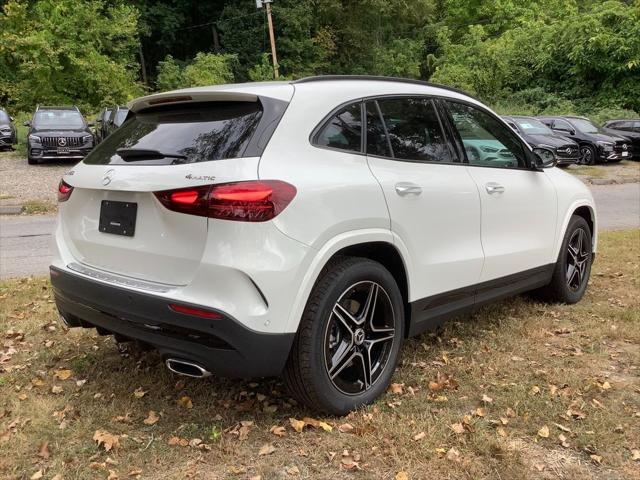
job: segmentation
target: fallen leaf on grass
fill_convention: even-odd
[[[332,426],[325,422],[308,417],[304,417],[302,421],[311,426],[317,429],[317,428],[321,428],[323,430],[327,432],[331,432],[333,428]]]
[[[174,436],[169,438],[168,443],[171,446],[181,446],[185,447],[189,445],[189,441],[183,438],[182,438]]]
[[[460,461],[460,453],[458,449],[454,447],[452,447],[447,451],[446,455],[446,459],[450,461],[454,461],[456,462]]]
[[[510,418],[515,418],[516,416],[516,414],[514,410],[510,408],[507,408],[506,411],[506,416]]]
[[[130,412],[127,412],[125,415],[117,416],[113,418],[114,421],[123,423],[130,424],[132,423],[132,420]]]
[[[571,432],[571,429],[562,425],[558,423],[553,424],[559,429],[564,432],[569,433]]]
[[[128,476],[134,477],[134,476],[136,477],[142,474],[144,470],[140,469],[136,468],[137,469],[133,469],[128,472]]]
[[[343,433],[351,433],[354,429],[354,428],[351,424],[347,423],[345,423],[338,426],[338,430]]]
[[[272,444],[268,443],[263,445],[260,449],[258,453],[259,456],[264,456],[272,454],[275,450],[275,446]]]
[[[632,449],[631,452],[633,461],[640,461],[640,449]]]
[[[97,442],[98,446],[102,445],[106,452],[111,450],[119,448],[119,436],[111,434],[104,430],[96,430],[92,439]]]
[[[133,393],[134,397],[139,399],[145,396],[147,392],[145,391],[140,387],[138,387]]]
[[[287,469],[286,471],[288,475],[292,476],[296,476],[300,474],[300,472],[297,466],[292,466],[288,468]]]
[[[493,399],[485,394],[483,394],[481,399],[483,403],[485,403],[489,404],[493,403]]]
[[[595,454],[591,454],[590,457],[594,463],[598,464],[599,466],[602,462],[603,458],[600,456]]]
[[[107,480],[118,480],[119,477],[118,476],[117,472],[113,470],[109,470],[109,474],[107,478]]]
[[[345,449],[342,454],[341,465],[344,469],[349,470],[362,470],[359,464],[360,460],[360,455],[356,453],[351,453]]]
[[[71,377],[73,373],[72,370],[68,369],[59,369],[54,372],[53,376],[61,380],[65,380]]]
[[[154,425],[159,419],[159,418],[155,411],[151,410],[150,410],[147,417],[143,422],[144,424],[149,425]]]
[[[30,478],[30,480],[39,480],[43,478],[43,471],[41,470],[37,470]]]
[[[413,439],[414,441],[418,441],[423,439],[426,437],[426,433],[425,432],[421,432],[415,435],[414,435]]]
[[[567,439],[565,435],[561,434],[558,435],[558,439],[560,442],[561,446],[565,448],[569,448],[570,446],[570,445],[567,441]]]
[[[58,394],[63,393],[63,389],[61,386],[55,385],[53,387],[52,385],[51,393],[56,394]]]
[[[305,426],[306,425],[304,421],[295,419],[296,418],[290,418],[289,421],[291,426],[296,432],[301,433]]]
[[[394,478],[396,480],[409,480],[409,477],[407,473],[403,471],[401,471],[397,473]]]
[[[465,428],[463,424],[459,422],[457,423],[451,424],[450,427],[453,432],[457,434],[462,434],[465,432]]]
[[[485,417],[486,415],[486,411],[484,408],[480,407],[474,411],[474,415],[478,416],[479,417]]]
[[[401,383],[394,383],[390,384],[387,390],[389,392],[395,394],[403,394],[404,392],[404,383],[400,384]]]
[[[499,427],[496,429],[496,433],[500,436],[503,437],[507,437],[508,435],[505,429],[501,427]]]
[[[193,404],[191,398],[187,396],[182,396],[177,402],[178,405],[183,407],[187,409],[191,409],[193,408]]]
[[[45,441],[41,443],[39,447],[38,456],[47,460],[50,456],[49,441]]]
[[[282,437],[286,435],[286,431],[285,427],[281,426],[272,426],[270,430],[271,433],[277,436]]]
[[[535,385],[530,390],[531,395],[536,395],[540,393],[540,389],[539,386]]]
[[[548,438],[549,436],[549,427],[545,425],[539,429],[537,433],[538,435],[539,436],[543,438]]]

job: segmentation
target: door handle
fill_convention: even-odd
[[[402,182],[395,185],[395,190],[399,196],[405,196],[412,195],[417,196],[422,193],[422,188],[415,184],[406,182]]]
[[[488,194],[492,195],[498,193],[502,193],[506,190],[505,189],[502,185],[499,184],[494,182],[491,182],[486,184],[486,190]]]

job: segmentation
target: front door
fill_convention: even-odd
[[[557,211],[557,201],[555,188],[544,172],[530,168],[522,141],[505,125],[490,113],[473,105],[454,101],[446,101],[450,117],[465,150],[468,161],[468,171],[478,187],[482,212],[481,225],[481,236],[485,259],[480,280],[484,282],[531,270],[554,263],[553,252]]]

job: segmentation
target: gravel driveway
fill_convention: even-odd
[[[37,165],[28,165],[26,159],[20,158],[17,154],[3,151],[0,155],[0,198],[10,198],[3,200],[2,204],[20,204],[30,200],[36,200],[56,205],[57,199],[57,188],[63,174],[70,170],[77,161],[59,161]]]

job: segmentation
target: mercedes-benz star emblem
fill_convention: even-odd
[[[58,145],[62,147],[66,146],[67,140],[66,142],[66,138],[62,137],[61,136],[58,140]]]
[[[627,144],[623,144],[622,147],[623,150],[627,150],[628,147]]]
[[[115,170],[113,169],[111,169],[106,172],[102,180],[102,185],[105,186],[109,185],[111,183],[113,175],[115,174]]]

